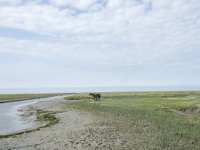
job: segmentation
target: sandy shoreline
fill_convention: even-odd
[[[99,149],[103,150],[108,149],[131,149],[132,141],[129,141],[129,135],[124,131],[120,129],[112,127],[112,120],[113,118],[106,114],[102,117],[101,115],[97,115],[92,113],[75,110],[69,107],[68,106],[65,100],[60,100],[58,101],[50,101],[40,102],[26,107],[21,110],[23,113],[22,118],[28,121],[32,119],[36,119],[35,115],[37,110],[49,111],[56,112],[55,116],[60,119],[59,123],[48,127],[39,129],[39,130],[28,133],[24,133],[15,137],[5,138],[0,139],[0,150],[62,150],[90,150]],[[46,125],[46,122],[40,122],[36,121],[35,128]]]
[[[63,112],[56,114],[56,115],[60,120],[61,121],[57,124],[46,128],[43,128],[38,131],[27,133],[22,134],[15,137],[7,138],[0,139],[0,149],[3,150],[22,149],[26,150],[33,149],[74,149],[76,144],[71,144],[72,140],[70,135],[73,132],[81,130],[87,128],[87,124],[88,125],[92,123],[92,119],[90,115],[85,113],[80,112],[73,110],[63,110],[62,105],[63,101],[47,101],[45,102],[40,102],[23,108],[23,116],[21,117],[27,121],[35,118],[35,110],[39,109],[51,111],[63,111]],[[34,128],[36,128],[45,124],[47,123],[45,122],[36,122]]]

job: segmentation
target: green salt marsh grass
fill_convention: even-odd
[[[47,93],[45,94],[0,94],[0,103],[3,102],[17,101],[24,100],[32,99],[41,98],[49,97],[54,96],[58,96],[65,95],[65,93]]]
[[[119,130],[128,133],[132,136],[133,143],[136,141],[140,141],[135,144],[138,148],[142,147],[145,149],[175,149],[186,150],[193,149],[200,150],[200,92],[196,91],[189,91],[185,92],[135,92],[113,93],[101,93],[102,97],[102,100],[98,102],[92,102],[92,100],[88,93],[83,93],[74,95],[65,99],[68,100],[81,100],[80,102],[72,104],[75,109],[88,111],[104,116],[104,117],[111,116],[107,121],[108,124],[116,129],[115,133]],[[133,135],[137,135],[136,137]],[[134,147],[134,143],[132,146]]]

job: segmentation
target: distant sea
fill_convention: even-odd
[[[70,93],[89,92],[133,92],[158,91],[200,91],[200,85],[198,86],[142,86],[118,87],[67,87],[49,88],[4,88],[6,89],[0,88],[0,94],[17,94],[36,93]]]

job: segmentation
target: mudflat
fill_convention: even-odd
[[[35,125],[34,127],[20,132],[20,134],[13,134],[12,136],[0,139],[0,150],[31,150],[35,149],[40,150],[56,150],[85,149],[113,149],[123,148],[127,147],[127,141],[125,136],[121,133],[117,132],[112,133],[112,128],[111,131],[105,121],[105,118],[102,118],[102,116],[98,116],[93,113],[88,112],[84,111],[80,111],[69,107],[70,103],[79,103],[79,101],[66,102],[66,100],[62,100],[56,101],[51,101],[39,102],[35,104],[25,107],[19,111],[23,112],[21,116],[25,121],[35,120]],[[44,121],[41,119],[39,119],[41,114],[37,112],[40,110],[44,113],[53,113],[58,120],[60,121],[52,125],[48,121]],[[110,133],[107,132],[110,131]]]
[[[23,111],[22,118],[26,120],[33,119],[35,114],[37,110],[49,111],[54,112],[58,112],[54,115],[61,120],[57,124],[31,132],[18,135],[7,138],[4,138],[0,139],[0,148],[1,150],[14,149],[25,149],[23,150],[34,149],[73,149],[76,147],[81,149],[82,145],[77,143],[78,138],[74,139],[72,139],[76,137],[76,133],[84,129],[89,125],[92,123],[92,117],[87,113],[83,113],[73,110],[63,110],[62,106],[64,102],[60,101],[50,101],[48,102],[40,102],[36,104],[24,108],[20,111]],[[35,129],[45,125],[46,123],[47,122],[36,121]],[[29,130],[31,129],[26,129]]]

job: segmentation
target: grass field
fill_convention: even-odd
[[[5,102],[16,101],[25,100],[38,98],[42,98],[54,96],[64,95],[66,93],[48,93],[46,94],[0,94],[0,102]]]
[[[104,123],[112,127],[112,130],[108,130],[107,133],[112,132],[110,135],[119,131],[129,135],[128,137],[130,141],[130,149],[164,149],[195,150],[200,150],[200,92],[190,91],[192,92],[145,92],[109,93],[101,93],[102,97],[102,100],[98,102],[92,102],[91,97],[88,96],[88,93],[77,94],[66,98],[68,100],[83,100],[73,104],[73,108],[86,111],[89,111],[104,118]]]

